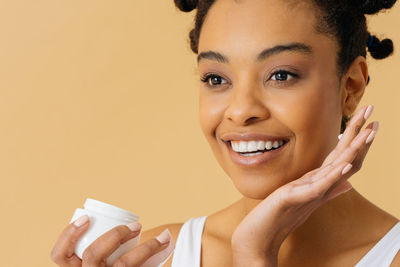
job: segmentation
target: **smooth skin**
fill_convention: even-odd
[[[343,76],[338,80],[336,62],[337,49],[336,39],[314,32],[316,9],[307,1],[248,0],[244,1],[217,0],[207,14],[200,35],[199,52],[213,51],[224,55],[228,60],[223,62],[210,58],[203,58],[198,63],[198,70],[201,77],[213,74],[199,88],[199,117],[202,130],[218,162],[244,197],[229,206],[208,216],[204,226],[202,238],[201,267],[240,266],[354,266],[399,220],[375,206],[351,187],[348,179],[360,169],[379,126],[377,121],[371,122],[363,129],[368,118],[366,106],[357,109],[366,87],[368,68],[365,58],[358,56]],[[276,158],[260,166],[248,167],[238,165],[232,161],[222,135],[229,133],[255,133],[289,137],[284,151]],[[69,242],[58,241],[54,248],[53,260],[61,266],[81,266],[72,254],[75,240],[86,228],[78,229],[68,226],[58,240],[73,240]],[[262,49],[293,42],[305,43],[312,48],[312,53],[304,53],[297,51],[282,51],[258,62],[254,59]],[[143,232],[140,243],[153,242],[157,251],[154,237],[168,227],[175,242],[182,224],[170,224],[160,226]],[[355,114],[339,142],[341,116]],[[116,247],[116,243],[103,243],[99,241],[93,245],[93,251],[103,251]],[[143,257],[138,250],[129,252],[131,258]],[[399,253],[391,266],[400,266]],[[138,266],[137,263],[125,261],[126,266]],[[173,254],[164,266],[170,267]],[[287,71],[278,75],[277,70]],[[94,264],[86,266],[102,266]]]
[[[361,114],[366,111],[366,107],[361,108],[349,125],[340,143],[337,138],[340,132],[340,123],[343,115],[352,115],[356,110],[365,90],[368,73],[365,57],[357,57],[343,76],[338,80],[336,58],[338,47],[335,39],[315,32],[317,10],[307,1],[282,1],[264,0],[242,1],[218,0],[211,8],[204,22],[200,36],[198,52],[215,51],[228,58],[223,62],[210,58],[199,60],[198,67],[200,76],[216,75],[200,86],[200,121],[202,130],[218,162],[243,196],[241,200],[207,218],[203,236],[202,266],[246,266],[250,260],[264,266],[300,266],[353,266],[399,220],[372,204],[353,189],[333,199],[326,201],[334,195],[348,189],[347,179],[360,169],[370,144],[364,144],[372,130],[377,131],[377,122],[371,123],[361,132],[364,123]],[[289,137],[289,143],[280,156],[261,166],[251,168],[237,165],[231,160],[227,147],[221,138],[227,133],[250,133],[254,132]],[[259,62],[254,59],[263,49],[294,42],[303,43],[312,47],[312,54],[295,51],[282,51]],[[340,170],[348,163],[354,165],[346,175],[340,176]],[[296,74],[278,75],[275,71],[282,70]],[[330,165],[334,165],[327,175],[322,175]],[[398,258],[394,264],[399,264]]]
[[[246,262],[259,262],[261,266],[277,266],[279,248],[288,235],[308,218],[313,211],[327,201],[351,189],[351,185],[346,179],[359,170],[358,166],[352,170],[352,165],[361,166],[373,138],[378,128],[378,123],[369,124],[361,133],[356,132],[364,122],[363,117],[367,108],[363,108],[349,128],[345,132],[343,138],[327,158],[321,167],[308,173],[299,179],[293,181],[288,184],[277,189],[248,214],[236,229],[232,238],[232,245],[234,253],[234,266],[246,266]]]

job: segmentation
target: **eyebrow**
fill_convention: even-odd
[[[287,51],[291,51],[304,54],[311,55],[313,52],[312,47],[304,43],[296,42],[285,44],[280,44],[273,47],[264,49],[258,54],[256,58],[256,62],[260,62],[273,55]],[[206,51],[200,53],[197,57],[197,61],[198,63],[203,59],[215,60],[222,63],[229,63],[228,57],[218,52],[212,51]]]

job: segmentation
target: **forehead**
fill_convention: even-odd
[[[216,0],[206,16],[200,33],[198,49],[199,53],[208,50],[218,51],[232,58],[246,60],[250,59],[253,60],[259,52],[267,47],[271,47],[279,44],[296,42],[303,43],[310,45],[317,54],[322,51],[325,53],[329,50],[335,49],[335,43],[326,35],[319,34],[315,30],[317,10],[311,5],[311,1],[297,0],[226,0]],[[333,50],[328,52],[332,54]]]

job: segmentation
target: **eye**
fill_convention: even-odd
[[[220,76],[215,74],[207,74],[201,78],[201,82],[205,83],[207,87],[213,88],[216,87],[220,86],[223,82],[221,81],[225,81],[226,84],[226,80]]]
[[[282,70],[278,70],[271,74],[270,79],[271,77],[271,80],[279,82],[286,82],[298,77],[298,75],[288,71]],[[293,78],[288,78],[291,76]],[[272,78],[275,77],[275,79]]]

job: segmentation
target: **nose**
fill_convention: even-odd
[[[270,112],[263,100],[263,96],[260,88],[255,87],[247,85],[248,86],[237,87],[233,89],[228,101],[229,101],[228,105],[225,111],[225,118],[231,121],[237,125],[243,126],[263,120],[267,119],[270,115]]]

